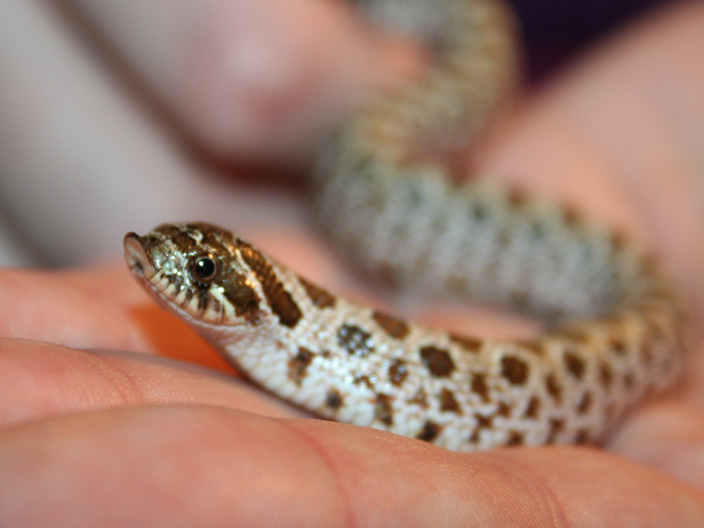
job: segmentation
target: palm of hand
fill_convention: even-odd
[[[14,525],[105,523],[104,519],[168,525],[181,522],[254,526],[268,521],[291,526],[376,523],[390,525],[434,524],[521,525],[569,524],[700,525],[704,516],[702,468],[696,462],[704,443],[701,401],[697,388],[686,384],[668,396],[631,414],[602,451],[586,448],[509,449],[474,455],[455,455],[415,441],[350,426],[313,420],[230,376],[157,356],[185,359],[222,370],[228,369],[191,331],[155,307],[122,267],[58,274],[5,270],[0,276],[1,335],[0,374],[0,515]],[[687,203],[661,201],[657,185],[646,186],[639,210],[627,193],[613,197],[609,171],[590,170],[600,159],[577,138],[564,134],[564,119],[590,107],[589,92],[608,80],[592,64],[515,125],[513,135],[485,161],[493,174],[548,174],[532,183],[574,197],[637,233],[646,233],[675,266],[699,303],[704,295],[692,272],[701,250],[649,232],[653,216],[665,234],[671,227],[686,239],[696,240],[696,232],[681,233],[694,224],[675,221]],[[302,269],[327,268],[306,231],[293,231],[285,247],[296,248],[296,255],[279,248],[278,256]],[[545,165],[540,146],[544,137],[554,138],[550,146],[571,156]],[[284,227],[260,233],[272,246]],[[693,357],[687,379],[696,379],[702,363]],[[610,56],[631,65],[628,50]],[[69,503],[75,505],[57,518],[58,507]],[[549,174],[575,174],[567,182]],[[608,158],[618,170],[624,158]]]

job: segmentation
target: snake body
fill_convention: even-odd
[[[552,329],[535,338],[510,341],[474,338],[426,328],[338,297],[291,271],[230,232],[205,223],[163,224],[144,237],[130,232],[125,239],[126,258],[133,274],[163,306],[189,322],[240,370],[261,387],[320,416],[417,438],[454,450],[474,450],[511,445],[598,442],[626,410],[643,397],[669,385],[680,370],[685,346],[685,312],[668,278],[644,249],[597,223],[551,203],[475,181],[457,187],[434,155],[482,132],[512,91],[517,63],[509,15],[496,0],[447,0],[432,2],[375,1],[368,6],[374,18],[394,20],[399,29],[417,32],[428,41],[437,60],[424,79],[371,101],[336,132],[322,151],[314,179],[315,203],[323,225],[351,261],[402,286],[489,300],[545,317]]]

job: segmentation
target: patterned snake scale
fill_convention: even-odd
[[[514,90],[517,62],[511,17],[497,0],[375,1],[366,7],[373,18],[424,38],[436,59],[425,77],[395,92],[380,95],[355,113],[324,147],[313,179],[314,199],[321,223],[350,261],[401,286],[487,300],[546,318],[548,330],[535,338],[509,341],[465,337],[425,328],[337,297],[284,267],[228,231],[203,223],[161,225],[143,238],[131,232],[125,239],[126,259],[133,274],[164,307],[189,322],[229,360],[259,386],[322,417],[394,432],[455,450],[469,451],[503,446],[598,442],[633,403],[671,383],[681,368],[686,339],[684,309],[655,261],[637,244],[566,208],[474,180],[459,187],[429,152],[443,152],[480,135]]]

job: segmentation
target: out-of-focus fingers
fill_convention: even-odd
[[[704,290],[700,276],[704,260],[701,227],[704,223],[701,204],[704,193],[704,152],[702,140],[704,136],[704,38],[704,3],[679,1],[616,35],[542,93],[500,140],[487,159],[487,170],[498,180],[555,194],[590,213],[598,215],[607,223],[638,236],[664,256],[690,292],[704,303]]]
[[[128,409],[61,418],[0,432],[0,508],[3,523],[12,526],[185,526],[260,526],[263,518],[278,526],[324,526],[322,522],[311,524],[306,519],[335,519],[344,513],[344,506],[334,492],[334,480],[324,462],[316,457],[311,447],[277,424],[217,408],[186,408],[153,407]]]
[[[151,0],[137,2],[70,0],[96,23],[114,48],[119,51],[186,127],[186,132],[209,150],[227,158],[272,162],[308,161],[322,128],[331,123],[345,104],[370,88],[395,82],[419,66],[419,58],[411,46],[403,46],[395,39],[374,38],[345,3],[320,0],[205,0],[200,2]]]
[[[46,262],[57,264],[84,264],[99,256],[120,255],[123,235],[130,230],[143,232],[166,220],[200,219],[207,213],[209,220],[244,229],[260,221],[269,223],[273,217],[292,226],[301,215],[299,209],[275,193],[257,193],[204,176],[205,170],[194,166],[182,146],[157,125],[122,82],[80,38],[74,27],[50,3],[37,0],[8,0],[3,3],[0,19],[0,120],[0,206],[11,227],[19,231],[19,238],[39,250]]]
[[[20,270],[3,270],[0,274],[0,336],[43,341],[78,348],[107,348],[146,352],[195,361],[205,361],[215,366],[223,364],[207,357],[214,357],[208,346],[184,323],[160,309],[146,293],[133,280],[125,268],[117,267],[112,269],[66,273],[54,273]]]
[[[471,456],[458,455],[414,441],[366,429],[319,421],[273,420],[225,409],[193,406],[134,408],[60,418],[3,431],[0,435],[0,510],[9,526],[135,525],[172,526],[176,524],[257,526],[266,525],[315,526],[547,526],[700,526],[704,520],[704,502],[697,492],[656,472],[611,456],[585,449],[515,449]]]
[[[704,491],[704,415],[701,404],[693,405],[686,401],[677,401],[665,400],[643,408],[617,429],[608,444],[608,450],[663,472]]]
[[[325,454],[336,474],[347,476],[341,483],[343,495],[351,498],[352,510],[384,512],[383,505],[390,497],[377,495],[373,483],[383,475],[392,475],[395,480],[409,484],[397,489],[395,508],[388,509],[394,512],[405,506],[405,514],[422,518],[435,514],[446,515],[459,526],[469,518],[477,526],[621,526],[629,524],[658,526],[668,522],[667,515],[674,514],[685,525],[697,526],[704,502],[701,494],[664,474],[596,449],[567,447],[503,449],[469,455],[456,454],[382,433],[356,434],[357,428],[346,434],[336,434],[333,424],[293,420],[292,424]]]
[[[0,171],[3,175],[0,196],[0,205],[24,235],[40,248],[48,260],[70,260],[78,262],[87,255],[103,252],[120,240],[119,234],[128,226],[115,221],[129,211],[135,224],[150,223],[165,212],[159,203],[147,197],[158,183],[145,176],[174,178],[186,170],[168,141],[142,117],[96,59],[74,36],[61,16],[50,8],[50,3],[33,0],[6,0],[0,20]],[[127,174],[140,175],[140,193],[123,186],[122,177]]]
[[[307,415],[262,392],[234,377],[173,360],[127,352],[107,351],[85,351],[30,340],[0,339],[0,384],[3,388],[3,397],[0,401],[0,428],[5,428],[21,422],[36,421],[47,417],[120,407],[153,404],[195,403],[233,408],[268,416],[286,417]]]

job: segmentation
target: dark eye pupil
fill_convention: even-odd
[[[193,274],[197,280],[206,281],[213,279],[216,276],[217,268],[215,261],[209,257],[200,257],[193,263]]]

